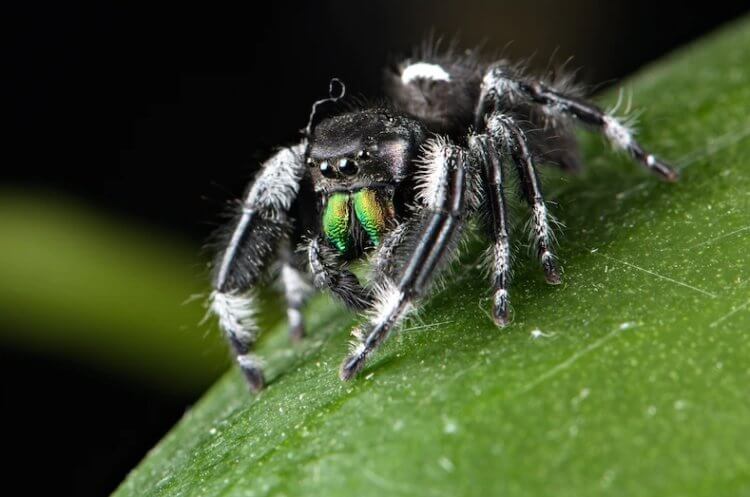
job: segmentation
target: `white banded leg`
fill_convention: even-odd
[[[214,290],[210,297],[210,310],[216,315],[250,388],[255,391],[260,390],[265,382],[259,360],[250,353],[258,331],[255,322],[254,296],[253,289],[282,240],[286,238],[292,229],[289,211],[299,191],[301,179],[307,170],[302,159],[305,144],[303,143],[293,147],[282,149],[264,163],[260,172],[243,200],[242,207],[227,237],[224,250],[219,254],[216,262],[213,282]]]
[[[534,243],[537,255],[544,271],[547,282],[551,284],[558,284],[562,281],[553,249],[554,239],[554,234],[550,224],[550,218],[544,200],[535,165],[524,133],[515,121],[509,116],[502,114],[495,113],[487,121],[487,129],[500,149],[506,149],[513,160],[520,179],[523,195],[532,209],[532,226]]]
[[[283,289],[287,310],[287,315],[289,330],[289,335],[292,341],[300,341],[305,335],[305,327],[302,313],[302,309],[312,290],[310,283],[308,281],[307,276],[296,268],[293,263],[293,255],[288,242],[282,246],[282,263],[279,277]]]
[[[491,274],[493,289],[493,319],[498,326],[505,326],[509,321],[510,302],[508,288],[510,284],[511,270],[511,256],[509,226],[507,210],[504,193],[504,174],[503,165],[499,152],[491,138],[486,135],[474,135],[469,138],[469,146],[482,170],[482,174],[486,201],[489,208],[491,221],[491,233],[493,240]]]
[[[421,223],[416,227],[415,236],[405,263],[398,272],[397,285],[387,282],[379,290],[370,320],[360,329],[352,333],[358,339],[351,353],[341,365],[340,376],[342,380],[349,380],[362,370],[368,357],[382,344],[389,334],[405,317],[413,307],[415,300],[424,294],[432,277],[447,257],[451,247],[460,231],[461,217],[464,212],[467,176],[462,149],[442,142],[433,149],[425,163],[426,169],[422,184],[420,197],[425,199],[426,207]]]
[[[372,303],[372,296],[369,290],[361,285],[357,277],[345,267],[336,251],[321,235],[309,241],[308,247],[308,258],[314,286],[319,290],[329,290],[339,300],[352,310],[359,311],[369,308]]]
[[[254,391],[259,391],[265,385],[265,381],[260,363],[257,357],[249,352],[255,341],[258,331],[255,321],[255,298],[252,291],[241,292],[224,292],[214,291],[211,295],[210,309],[219,318],[219,324],[225,335],[235,355],[235,359],[247,381],[250,388]]]
[[[646,168],[669,181],[676,181],[679,175],[674,168],[654,155],[644,150],[634,137],[633,131],[615,117],[606,113],[594,104],[566,95],[554,90],[540,81],[530,81],[514,76],[509,69],[502,67],[495,67],[485,75],[482,86],[482,94],[485,98],[508,98],[511,102],[518,97],[545,107],[547,113],[566,113],[576,118],[581,122],[594,127],[604,134],[614,147],[624,151]],[[487,107],[486,102],[481,102],[479,108],[483,109]]]

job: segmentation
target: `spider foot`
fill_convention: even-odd
[[[257,393],[265,387],[265,378],[263,372],[256,359],[253,358],[248,355],[237,356],[237,361],[245,377],[249,387],[253,393]]]
[[[367,356],[364,351],[364,346],[360,345],[357,350],[345,359],[340,367],[339,376],[342,381],[348,381],[355,377],[364,367]]]
[[[553,285],[558,285],[562,283],[562,279],[559,267],[555,259],[554,254],[549,251],[544,251],[540,257],[541,262],[545,275],[546,283]]]
[[[672,166],[655,157],[654,155],[647,155],[645,160],[647,165],[659,175],[667,182],[677,182],[679,179],[679,172]]]
[[[505,289],[497,289],[494,295],[493,310],[493,320],[498,327],[504,327],[510,322],[509,313],[509,300],[508,291]]]

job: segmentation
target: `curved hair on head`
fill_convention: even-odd
[[[343,82],[337,78],[332,78],[329,83],[329,97],[318,100],[313,103],[307,126],[303,131],[306,138],[310,138],[315,127],[320,121],[331,114],[334,106],[326,104],[335,104],[345,96],[346,88]]]

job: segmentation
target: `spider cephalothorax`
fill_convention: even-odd
[[[390,105],[370,108],[338,110],[344,86],[329,98],[316,102],[300,143],[280,150],[266,162],[248,191],[215,264],[211,308],[217,316],[251,388],[257,391],[265,384],[261,368],[250,350],[255,337],[253,290],[273,261],[279,260],[292,338],[305,335],[301,309],[312,287],[329,291],[352,310],[369,312],[365,323],[353,331],[356,344],[341,366],[340,377],[346,381],[361,371],[367,359],[428,292],[433,278],[453,256],[468,218],[480,212],[487,225],[488,243],[492,245],[490,267],[494,320],[499,327],[508,324],[510,313],[509,295],[511,247],[505,196],[507,168],[519,177],[520,193],[531,209],[532,244],[547,281],[554,285],[562,280],[554,253],[551,223],[536,170],[536,161],[554,163],[566,169],[578,168],[578,151],[571,125],[579,122],[603,133],[613,145],[668,181],[677,179],[676,171],[639,146],[630,129],[613,116],[554,83],[530,77],[502,61],[484,65],[475,56],[428,53],[418,59],[405,61],[387,74]],[[348,261],[361,258],[370,251],[373,279],[364,285],[348,268]],[[298,246],[305,246],[305,257],[298,257]]]
[[[414,161],[425,136],[425,130],[418,121],[381,109],[370,109],[336,115],[321,122],[310,135],[306,162],[321,203],[321,229],[327,240],[347,259],[360,255],[364,246],[377,246],[398,221],[397,212],[402,210],[404,199],[395,197],[396,192],[403,183],[413,176]]]

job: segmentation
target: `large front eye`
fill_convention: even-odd
[[[358,168],[356,163],[354,160],[347,158],[341,158],[338,163],[338,170],[343,174],[349,176],[356,174]]]
[[[336,177],[335,176],[335,172],[333,168],[328,161],[322,161],[319,166],[321,174],[325,177],[330,178]]]

